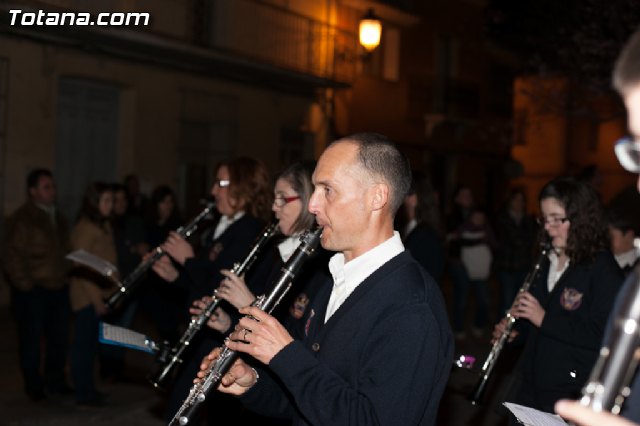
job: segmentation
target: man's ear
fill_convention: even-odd
[[[372,197],[371,206],[373,210],[379,210],[385,207],[389,202],[389,186],[384,183],[378,183],[373,185],[372,190]]]

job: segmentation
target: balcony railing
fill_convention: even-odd
[[[356,61],[343,59],[356,57],[358,46],[356,35],[333,26],[296,13],[281,7],[253,0],[193,0],[193,19],[191,27],[193,31],[193,41],[198,44],[224,51],[256,61],[318,77],[346,82],[352,81],[355,74]]]

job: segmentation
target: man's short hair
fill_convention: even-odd
[[[355,143],[358,147],[358,160],[365,170],[375,177],[380,178],[389,185],[390,191],[389,196],[390,200],[391,213],[395,214],[404,201],[404,199],[410,188],[412,179],[410,166],[407,159],[387,137],[376,133],[358,133],[335,141],[334,143],[345,142]]]
[[[27,191],[38,186],[41,177],[45,176],[52,178],[53,176],[50,170],[43,168],[39,168],[31,171],[27,176],[26,182],[27,186]]]
[[[640,84],[640,30],[637,30],[627,42],[617,59],[614,68],[612,82],[614,87],[622,96],[626,96],[630,90]]]
[[[638,235],[635,224],[631,217],[625,212],[621,210],[617,209],[609,209],[606,213],[606,217],[608,225],[615,229],[619,230],[624,234],[631,231],[634,235]]]

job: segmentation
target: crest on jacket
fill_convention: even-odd
[[[560,298],[560,303],[563,308],[570,311],[578,309],[581,305],[582,299],[584,294],[580,292],[573,288],[565,288]]]
[[[304,293],[300,293],[296,298],[289,310],[291,315],[296,319],[302,318],[304,314],[309,303],[309,297]]]

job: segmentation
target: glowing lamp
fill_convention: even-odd
[[[359,41],[368,53],[372,51],[380,44],[382,25],[380,20],[373,14],[373,10],[369,9],[366,15],[360,20],[359,27]]]

